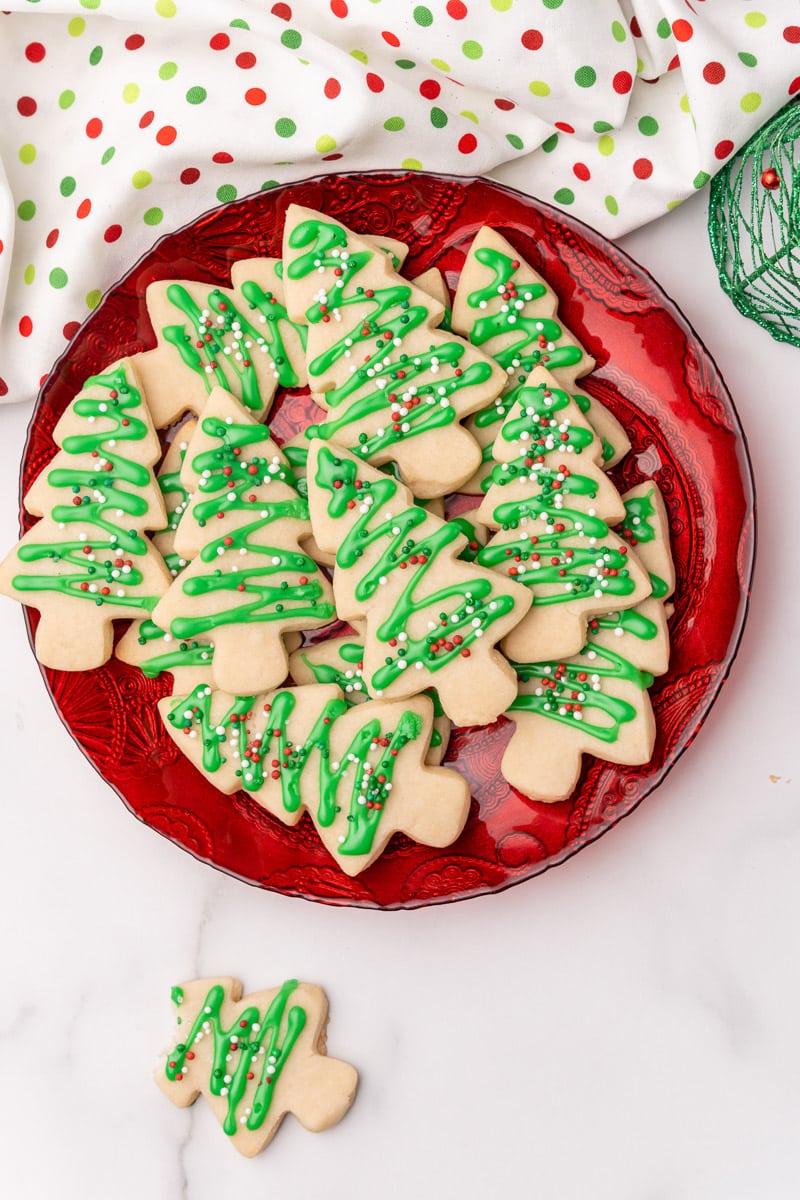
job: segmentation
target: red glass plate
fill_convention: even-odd
[[[560,314],[597,361],[597,370],[581,384],[621,418],[634,448],[615,473],[621,489],[653,477],[666,497],[677,569],[672,666],[652,691],[658,729],[654,758],[644,767],[624,768],[586,757],[580,784],[571,800],[549,806],[528,800],[505,784],[498,766],[512,727],[503,718],[491,727],[454,730],[446,760],[469,778],[473,800],[468,826],[456,844],[440,852],[396,836],[381,859],[355,880],[341,874],[320,844],[307,817],[291,831],[242,793],[226,798],[193,769],[160,726],[154,702],[169,691],[169,680],[152,681],[116,660],[88,674],[43,671],[58,712],[80,748],[138,818],[199,858],[259,887],[329,903],[389,908],[412,907],[495,892],[554,866],[603,834],[657,787],[698,732],[731,667],[745,619],[754,552],[754,493],[746,446],[732,402],[714,363],[685,319],[645,271],[595,231],[529,197],[491,182],[412,173],[371,173],[321,177],[263,192],[212,211],[156,244],[107,295],[81,328],[41,389],[21,469],[23,491],[55,453],[52,428],[86,377],[117,358],[155,345],[142,298],[152,280],[186,277],[227,284],[231,263],[246,256],[279,255],[285,210],[291,201],[331,213],[358,231],[389,234],[410,244],[407,274],[438,266],[453,288],[473,236],[483,223],[497,228],[551,283],[560,299]],[[303,426],[310,401],[297,393],[281,395],[269,423],[279,441]]]

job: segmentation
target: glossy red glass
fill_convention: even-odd
[[[454,730],[446,761],[469,778],[474,802],[462,837],[445,851],[429,849],[397,836],[381,859],[355,880],[344,877],[321,846],[308,819],[289,830],[243,793],[227,798],[195,771],[162,729],[154,701],[169,692],[170,678],[153,681],[117,660],[87,674],[43,671],[54,702],[79,747],[138,818],[199,858],[259,887],[329,903],[389,908],[418,906],[494,892],[543,872],[599,837],[655,789],[693,740],[727,676],[744,626],[754,553],[754,493],[745,441],[728,392],[711,358],[683,316],[644,270],[591,229],[529,197],[484,180],[417,174],[369,173],[322,177],[273,189],[209,212],[185,228],[162,238],[106,296],[82,327],[42,387],[31,425],[21,473],[24,491],[55,453],[52,428],[86,377],[118,358],[155,345],[142,298],[151,280],[186,277],[227,284],[231,263],[246,256],[279,255],[284,214],[291,201],[327,211],[358,231],[389,234],[409,243],[408,275],[439,266],[452,289],[474,233],[485,223],[501,231],[550,282],[560,298],[560,314],[597,361],[597,369],[581,384],[621,418],[634,448],[613,474],[622,490],[646,478],[655,478],[667,501],[677,573],[671,668],[652,690],[658,728],[654,759],[644,767],[618,767],[587,757],[578,789],[569,801],[553,805],[531,802],[504,783],[498,765],[512,726],[502,718],[491,727]],[[303,393],[281,394],[269,422],[280,441],[306,425],[311,402]]]

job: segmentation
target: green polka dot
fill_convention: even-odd
[[[413,60],[407,59],[399,59],[395,60],[395,64],[398,68],[402,69],[407,70],[415,68],[416,64]]]
[[[404,169],[411,170],[422,170],[422,164],[417,158],[407,158],[402,161],[401,165]]]
[[[23,273],[23,279],[25,284],[29,285],[33,283],[35,278],[35,265],[31,263],[27,265]]]
[[[91,51],[89,55],[89,61],[90,65],[98,65],[103,56],[103,47],[97,44]]]
[[[195,85],[188,89],[186,93],[186,97],[187,102],[194,105],[198,105],[204,102],[207,97],[207,92],[205,88],[199,85]]]
[[[614,196],[608,194],[604,199],[605,208],[609,213],[614,216],[618,214],[619,208],[618,203]]]
[[[350,55],[365,65],[369,64],[368,63],[368,55],[363,50],[358,49],[350,51]]]
[[[413,9],[413,17],[415,22],[422,27],[430,27],[433,23],[433,15],[430,9],[422,4]]]
[[[336,141],[331,135],[325,134],[317,138],[315,145],[317,152],[322,154],[332,152],[336,147]]]
[[[438,107],[433,107],[430,112],[430,120],[434,128],[444,128],[448,123],[448,117],[445,111]]]
[[[69,35],[73,37],[78,37],[85,31],[86,23],[84,18],[80,17],[74,17],[68,22],[67,29]]]
[[[437,69],[446,72],[450,72],[451,68],[450,64],[440,58],[431,58],[431,65]]]
[[[557,9],[562,5],[563,0],[542,0],[544,7],[553,10]]]
[[[644,70],[644,62],[641,57],[637,57],[636,70],[637,75],[641,75]]]
[[[702,187],[710,180],[710,174],[704,171],[700,171],[694,178],[693,182],[693,186],[696,190]]]
[[[34,200],[24,200],[19,205],[17,209],[17,213],[20,219],[26,221],[30,220],[35,216],[36,210],[36,206]]]
[[[68,276],[66,271],[62,268],[57,267],[52,269],[49,274],[49,282],[52,287],[58,289],[65,287],[68,281]]]
[[[471,40],[467,40],[461,45],[462,52],[467,58],[475,60],[480,59],[483,54],[483,47],[477,41]]]
[[[158,74],[162,80],[168,80],[174,77],[178,70],[178,66],[174,61],[169,61],[164,63],[159,67]]]
[[[459,115],[471,121],[476,124],[479,124],[479,119],[477,114],[470,110],[461,110]]]
[[[761,28],[766,24],[767,20],[766,15],[758,11],[753,11],[745,14],[744,20],[747,25],[752,28]]]
[[[394,116],[387,119],[384,123],[384,128],[388,131],[401,131],[405,126],[405,120],[399,116]]]
[[[102,0],[80,0],[80,6],[88,10],[95,10],[99,8]]]
[[[505,12],[509,10],[512,6],[513,0],[491,0],[491,5],[496,11]]]
[[[546,153],[552,152],[556,147],[560,138],[557,133],[556,133],[549,136],[542,144],[541,149]]]
[[[597,76],[595,69],[588,65],[584,65],[575,72],[574,78],[577,85],[581,87],[586,88],[593,86],[596,82]]]
[[[550,94],[550,87],[546,82],[539,80],[534,80],[529,85],[529,90],[534,96],[545,97]]]
[[[96,308],[100,302],[102,295],[101,290],[96,288],[91,290],[86,294],[85,301],[88,308],[92,310]]]
[[[613,127],[611,123],[602,120],[598,120],[593,123],[593,131],[600,134],[610,131]]]
[[[25,164],[33,163],[36,157],[36,147],[32,144],[24,144],[19,151],[19,157],[21,162]]]
[[[280,39],[282,44],[286,47],[292,49],[296,49],[300,47],[302,43],[302,35],[296,30],[289,29],[283,32]]]
[[[296,131],[296,124],[290,117],[283,117],[278,119],[275,124],[275,130],[279,137],[288,138],[294,135]]]
[[[101,165],[106,165],[114,156],[116,151],[114,146],[109,146],[104,152],[101,158]]]
[[[607,134],[604,134],[598,141],[598,145],[597,147],[600,154],[607,157],[614,153],[615,143],[613,138]]]
[[[680,98],[679,105],[682,111],[688,114],[690,111],[690,106],[688,96],[685,92]]]
[[[756,111],[760,106],[762,102],[762,98],[760,94],[756,92],[749,92],[743,96],[740,102],[740,106],[743,111],[747,113]]]
[[[575,198],[574,193],[571,189],[565,187],[557,190],[554,194],[554,198],[557,203],[564,205],[568,205],[573,203]]]
[[[739,52],[738,56],[741,62],[747,67],[752,68],[757,66],[758,61],[756,56],[747,52]]]
[[[667,202],[666,207],[667,211],[671,211],[676,208],[683,202],[679,199]]]
[[[68,197],[74,193],[76,186],[76,180],[71,176],[66,176],[60,180],[59,189],[63,197]]]
[[[148,186],[152,181],[152,174],[148,171],[144,169],[135,171],[131,178],[131,181],[135,189],[142,189]]]
[[[177,11],[176,3],[172,0],[158,0],[155,4],[155,10],[157,14],[165,18],[170,18],[175,16]]]
[[[163,219],[164,214],[162,209],[159,207],[151,207],[144,213],[143,218],[144,223],[150,226],[158,225]]]
[[[638,122],[638,126],[639,132],[646,136],[652,136],[656,134],[659,128],[658,121],[649,114],[640,118]]]
[[[133,103],[139,97],[140,91],[140,86],[134,82],[129,82],[122,88],[122,98],[125,103]]]
[[[66,111],[74,102],[76,97],[74,91],[67,89],[60,94],[58,101],[59,107]]]
[[[611,27],[613,37],[617,42],[621,43],[625,41],[627,36],[627,32],[624,25],[620,21],[614,20]]]
[[[522,150],[524,145],[523,141],[517,134],[506,134],[506,139],[513,148],[518,150]]]
[[[656,27],[656,32],[659,37],[663,39],[670,37],[671,33],[671,25],[669,20],[665,17],[660,19]]]
[[[278,180],[269,180],[262,183],[260,190],[268,190],[280,185]]]
[[[235,18],[230,21],[230,28],[241,28],[248,31],[250,27],[247,21],[241,18]]]

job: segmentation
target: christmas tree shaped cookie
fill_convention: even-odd
[[[298,542],[309,535],[308,507],[291,482],[291,472],[266,427],[249,418],[230,395],[219,389],[214,390],[185,456],[181,475],[187,487],[197,484],[176,533],[176,550],[186,558],[197,555],[176,579],[153,613],[154,622],[181,642],[212,633],[214,644],[214,678],[217,686],[234,693],[258,692],[283,682],[289,665],[282,637],[286,632],[320,627],[336,616],[329,582]]]
[[[173,675],[173,693],[188,693],[201,684],[210,684],[214,678],[212,668],[214,649],[213,641],[208,637],[197,637],[182,641],[165,632],[151,618],[145,618],[133,622],[117,644],[114,652],[116,657],[130,665],[138,666],[148,678],[154,679],[166,671]]]
[[[41,611],[35,642],[37,658],[45,665],[64,670],[94,669],[111,655],[114,619],[147,615],[170,584],[170,577],[163,560],[142,531],[163,526],[166,516],[152,467],[161,452],[130,360],[122,360],[87,381],[53,431],[61,450],[35,481],[25,500],[31,512],[45,514],[0,564],[0,591]]]
[[[309,438],[328,439],[354,449],[358,456],[379,466],[393,460],[417,497],[428,498],[453,491],[477,469],[480,450],[460,422],[469,414],[489,405],[505,382],[503,373],[492,360],[460,338],[437,328],[445,312],[442,304],[395,272],[389,259],[334,219],[308,209],[289,206],[284,235],[284,278],[287,307],[293,319],[308,321],[307,355],[309,382],[317,400],[329,412],[329,419],[306,432]]]
[[[348,1063],[326,1056],[327,998],[321,987],[295,980],[242,998],[242,984],[231,976],[193,980],[172,988],[172,1000],[176,1007],[176,1026],[171,1047],[156,1072],[155,1081],[168,1098],[179,1107],[188,1107],[202,1093],[234,1146],[245,1156],[253,1157],[269,1143],[287,1113],[291,1113],[311,1132],[322,1132],[341,1120],[353,1103],[358,1081],[357,1071]]]
[[[647,690],[656,675],[666,672],[669,656],[669,642],[664,605],[674,586],[674,571],[669,548],[666,512],[656,485],[648,481],[626,494],[623,535],[637,544],[642,562],[650,574],[653,594],[630,609],[608,613],[589,621],[589,637],[578,655],[539,663],[515,663],[520,681],[520,693],[506,715],[516,722],[516,730],[504,754],[501,769],[504,777],[527,796],[546,801],[566,800],[577,784],[584,752],[614,763],[637,765],[648,762],[652,755],[656,726]]]
[[[620,496],[601,468],[601,444],[568,393],[556,385],[546,369],[537,367],[501,426],[494,448],[495,463],[490,488],[479,510],[479,519],[498,531],[478,554],[477,561],[529,587],[533,602],[530,612],[504,640],[503,649],[510,658],[528,663],[578,652],[585,639],[587,617],[637,603],[651,592],[647,575],[622,539],[608,527],[625,515]]]
[[[546,282],[499,233],[485,226],[476,234],[464,266],[455,296],[451,326],[494,359],[505,373],[505,387],[492,404],[466,422],[484,454],[480,469],[460,490],[477,494],[492,469],[491,447],[502,422],[511,409],[531,370],[541,364],[547,368],[559,386],[570,392],[602,442],[604,466],[611,466],[627,454],[630,444],[621,425],[604,406],[576,388],[575,381],[593,370],[595,363],[557,316],[558,298]]]
[[[366,620],[363,678],[371,695],[401,698],[435,686],[445,713],[458,725],[489,724],[508,705],[516,690],[514,674],[493,646],[523,618],[532,600],[527,588],[482,567],[458,559],[468,540],[456,526],[435,517],[416,504],[406,486],[359,461],[354,455],[325,443],[314,443],[309,459],[308,494],[314,536],[323,550],[336,551],[334,586],[338,615],[345,620]]]
[[[157,475],[157,482],[164,501],[167,523],[165,527],[152,535],[152,542],[161,554],[173,578],[187,565],[187,560],[175,551],[175,533],[189,500],[189,494],[181,479],[181,469],[188,444],[196,428],[196,421],[190,420],[182,425],[167,449]]]
[[[229,793],[243,787],[268,811],[292,827],[307,810],[323,843],[345,874],[356,876],[380,856],[393,834],[399,831],[428,846],[450,845],[462,831],[469,811],[469,787],[457,772],[425,763],[432,731],[433,707],[429,696],[418,696],[399,701],[371,700],[359,705],[347,705],[338,686],[317,684],[246,696],[234,696],[200,686],[187,696],[164,699],[158,705],[167,728],[177,745],[220,791]]]

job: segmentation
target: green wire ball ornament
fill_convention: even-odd
[[[740,312],[766,329],[777,340],[800,346],[800,101],[794,101],[773,117],[711,181],[709,216],[709,237],[722,288]]]

